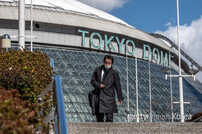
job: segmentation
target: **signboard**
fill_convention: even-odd
[[[124,38],[120,39],[119,37],[111,35],[111,36],[106,35],[108,34],[104,34],[104,39],[101,34],[97,32],[92,32],[89,36],[89,31],[85,30],[78,29],[78,32],[81,33],[82,37],[82,46],[84,47],[88,44],[84,44],[86,43],[86,38],[87,34],[89,37],[89,41],[93,49],[101,49],[102,45],[104,45],[105,50],[108,51],[110,46],[111,51],[117,52],[118,51],[119,53],[123,52],[123,47],[122,47],[125,43],[126,51],[127,55],[132,56],[134,56],[136,51],[135,51],[136,49],[135,42],[132,40]],[[175,56],[172,56],[172,55],[159,50],[158,48],[151,48],[149,44],[143,44],[143,51],[142,55],[143,59],[153,61],[158,64],[164,65],[165,66],[171,66],[173,61],[171,59]],[[99,40],[99,43],[94,43],[95,38]],[[115,40],[116,48],[112,43],[112,39],[114,43],[114,39]],[[117,48],[118,48],[118,50],[114,49]]]

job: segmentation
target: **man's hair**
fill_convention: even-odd
[[[112,61],[112,65],[114,63],[114,59],[113,56],[109,55],[105,55],[103,61],[104,63],[106,59],[111,59]]]

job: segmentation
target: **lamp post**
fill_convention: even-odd
[[[22,50],[25,48],[25,0],[20,0],[19,3],[19,15],[18,13],[19,17],[19,29],[18,34],[19,46],[20,44],[19,49]]]
[[[31,0],[31,4],[30,7],[31,5],[30,16],[30,36],[26,36],[25,33],[25,0],[19,0],[18,15],[19,26],[18,31],[18,36],[11,36],[11,38],[18,38],[19,45],[19,49],[21,50],[25,49],[25,38],[31,38],[30,42],[31,46],[31,51],[33,51],[33,38],[36,38],[36,36],[33,36],[33,14],[32,16],[33,10],[33,1]]]
[[[171,75],[171,72],[169,76],[168,73],[171,71],[168,69],[162,69],[162,70],[165,74],[165,78],[167,81],[167,77],[173,78],[171,77],[179,77],[179,84],[180,98],[180,102],[174,102],[172,103],[177,104],[179,103],[180,105],[180,112],[181,122],[184,122],[185,121],[184,114],[184,104],[190,104],[190,102],[184,102],[183,99],[183,87],[182,87],[183,85],[182,80],[180,82],[180,78],[182,79],[182,77],[193,77],[195,82],[195,75],[198,71],[199,73],[199,70],[191,69],[188,71],[192,74],[190,75],[181,75],[183,74],[175,75]]]
[[[171,75],[171,69],[172,68],[165,68],[160,70],[163,71],[165,75],[165,79],[167,80],[167,77],[171,77],[169,78],[176,77],[193,77],[194,79],[195,82],[195,74],[199,72],[199,70],[197,69],[189,69],[189,71],[191,75],[181,75],[183,74],[179,75]],[[171,93],[171,111],[173,116],[173,103],[174,104],[181,104],[181,102],[173,102],[172,96],[173,98],[172,93],[172,83],[170,83]],[[186,104],[190,104],[190,102],[184,102],[183,100],[183,105]],[[181,122],[182,122],[185,122],[183,121],[185,120],[182,121],[182,119],[181,117]],[[172,123],[173,121],[173,117],[172,118]],[[170,81],[171,82],[172,82],[171,78]],[[169,73],[170,75],[168,75]],[[182,114],[181,112],[180,114]],[[184,112],[184,109],[183,110]]]
[[[180,101],[180,112],[181,122],[184,122],[184,108],[183,93],[183,84],[182,80],[181,65],[181,54],[180,49],[181,49],[180,45],[180,41],[179,28],[179,0],[177,0],[177,38],[178,50],[179,64],[179,87]]]
[[[195,82],[195,75],[199,70],[190,69],[189,71],[191,75],[182,75],[181,64],[181,52],[180,39],[179,26],[180,28],[179,23],[179,0],[176,0],[177,4],[177,38],[178,50],[179,66],[178,65],[179,71],[179,75],[168,75],[168,72],[165,72],[168,70],[161,70],[164,71],[166,80],[168,76],[169,77],[179,77],[179,91],[180,103],[179,101],[180,105],[180,112],[181,122],[185,122],[184,111],[184,107],[183,92],[183,83],[182,78],[185,77],[193,77]],[[173,103],[177,103],[179,102],[175,102]]]
[[[164,71],[166,70],[162,70],[162,71],[167,73],[165,73],[165,77],[167,80],[167,77],[178,77],[179,79],[179,93],[180,103],[179,101],[180,105],[180,114],[181,122],[185,122],[184,113],[184,107],[183,92],[183,84],[182,77],[194,77],[194,81],[195,79],[195,75],[191,74],[193,75],[182,75],[181,64],[181,52],[180,41],[179,26],[179,0],[176,0],[177,4],[177,36],[178,52],[178,56],[179,66],[178,64],[179,75],[168,75],[168,72],[165,71],[167,71],[169,70]],[[170,72],[170,70],[168,71]]]
[[[31,53],[33,50],[33,37],[32,39],[33,33],[33,0],[31,0],[30,9],[30,36],[31,36],[30,41],[31,49]]]
[[[2,46],[0,48],[5,48],[6,49],[11,48],[11,39],[10,35],[6,34],[4,34],[1,38],[0,46]]]

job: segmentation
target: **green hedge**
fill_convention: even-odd
[[[0,133],[6,134],[9,133],[26,133],[28,134],[35,133],[36,128],[41,128],[42,126],[44,132],[41,133],[45,133],[48,129],[46,125],[41,122],[45,116],[49,112],[50,108],[53,104],[53,99],[52,92],[48,92],[48,93],[44,98],[44,100],[40,107],[37,107],[37,96],[51,83],[53,74],[53,69],[50,65],[49,59],[47,55],[42,53],[39,51],[30,52],[30,51],[11,50],[7,52],[4,50],[0,50]],[[39,118],[37,112],[38,114],[41,106],[43,109],[43,116]]]
[[[24,101],[20,99],[20,95],[16,89],[7,90],[2,88],[0,88],[0,133],[3,134],[33,134],[39,126],[43,128],[43,132],[46,133],[48,130],[48,128],[37,115],[38,110],[37,109],[36,103],[31,103],[28,101]]]
[[[9,89],[13,88],[18,89],[19,93],[22,95],[21,98],[27,100],[31,100],[29,101],[35,102],[37,101],[37,97],[41,92],[52,80],[52,74],[53,76],[52,70],[53,70],[50,65],[49,59],[47,55],[40,52],[41,51],[36,51],[32,52],[24,50],[25,51],[16,50],[12,50],[8,52],[2,51],[4,52],[0,52],[0,86]]]

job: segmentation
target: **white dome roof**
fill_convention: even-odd
[[[130,25],[116,17],[109,14],[105,12],[100,10],[87,5],[83,3],[76,0],[32,0],[33,1],[33,5],[36,5],[50,7],[61,8],[65,10],[72,11],[79,13],[86,14],[92,16],[98,17],[115,22],[116,22],[130,26]],[[31,2],[31,0],[26,0],[25,1],[26,4],[30,4]],[[1,0],[4,1],[8,1],[13,2],[17,0]]]
[[[131,26],[125,22],[107,13],[89,6],[80,2],[76,0],[33,0],[34,7],[33,14],[33,20],[36,22],[49,23],[59,25],[66,25],[81,28],[94,29],[107,32],[118,34],[130,37],[154,44],[165,49],[169,50],[170,48],[169,46],[160,40],[146,33]],[[0,6],[2,12],[0,12],[0,18],[3,19],[18,20],[18,13],[17,2],[14,0],[1,0],[0,4],[3,6]],[[28,22],[30,19],[30,0],[25,0],[27,5],[27,9],[25,13],[25,17]]]

